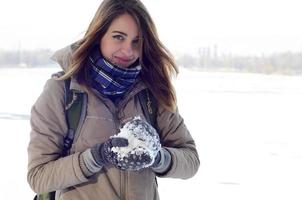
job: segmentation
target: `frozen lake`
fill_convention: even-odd
[[[190,180],[159,179],[159,187],[161,199],[167,199],[241,200],[269,199],[280,200],[288,199],[293,200],[302,200],[302,136],[302,77],[296,77],[273,75],[264,75],[237,73],[207,72],[198,72],[182,70],[175,84],[178,96],[179,109],[196,142],[202,165],[197,175]],[[27,154],[27,148],[30,128],[28,118],[31,106],[41,91],[46,80],[54,72],[60,69],[54,68],[37,69],[0,69],[0,88],[2,95],[0,102],[0,119],[1,133],[0,152],[2,152],[0,170],[0,199],[32,199],[33,193],[26,182]]]

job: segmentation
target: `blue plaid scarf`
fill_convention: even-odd
[[[114,102],[118,99],[122,98],[123,96],[130,88],[136,80],[140,72],[141,68],[139,65],[127,68],[121,68],[110,63],[104,59],[100,52],[99,47],[93,49],[88,57],[87,64],[91,87],[98,91],[100,93],[108,97]]]

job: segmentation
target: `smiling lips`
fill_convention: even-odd
[[[133,60],[130,58],[131,59],[122,57],[115,56],[114,58],[115,58],[117,64],[122,64],[123,65],[128,64]]]

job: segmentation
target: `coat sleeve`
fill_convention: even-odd
[[[27,176],[28,182],[32,189],[37,193],[41,193],[64,189],[64,188],[88,181],[82,172],[79,165],[79,152],[64,158],[60,157],[63,147],[63,139],[66,132],[67,134],[67,128],[64,111],[64,82],[51,79],[47,81],[47,82],[42,93],[33,106],[31,112],[31,118],[30,120],[31,124],[30,141],[28,147],[28,169]]]
[[[162,146],[170,152],[172,160],[170,169],[164,174],[160,177],[166,177],[186,179],[193,177],[197,173],[200,163],[198,154],[195,143],[182,118],[177,110],[174,112],[170,112],[159,106],[158,118],[157,119],[159,133],[161,140]]]

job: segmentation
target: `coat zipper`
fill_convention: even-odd
[[[126,200],[126,196],[125,185],[126,187],[125,176],[124,171],[120,170],[120,196],[121,200]],[[118,116],[119,112],[119,111],[118,107],[115,107],[113,116],[115,124],[115,125],[116,130],[119,130],[120,126],[120,120]]]
[[[122,200],[126,200],[128,199],[127,196],[127,189],[128,183],[127,185],[128,177],[128,172],[126,171],[120,171],[121,173],[120,172],[121,176],[121,198]]]
[[[128,175],[126,171],[124,171],[120,170],[120,196],[121,200],[127,200],[127,189],[126,189],[127,187]],[[120,120],[118,116],[119,116],[119,111],[120,113],[119,108],[120,106],[116,107],[115,106],[114,114],[115,126],[117,127],[115,127],[118,131],[121,127],[119,126],[121,125]]]
[[[125,177],[123,171],[120,171],[121,179],[121,183],[120,184],[121,188],[120,189],[121,195],[120,193],[121,197],[120,195],[121,199],[121,200],[125,200],[125,194],[124,179]]]

